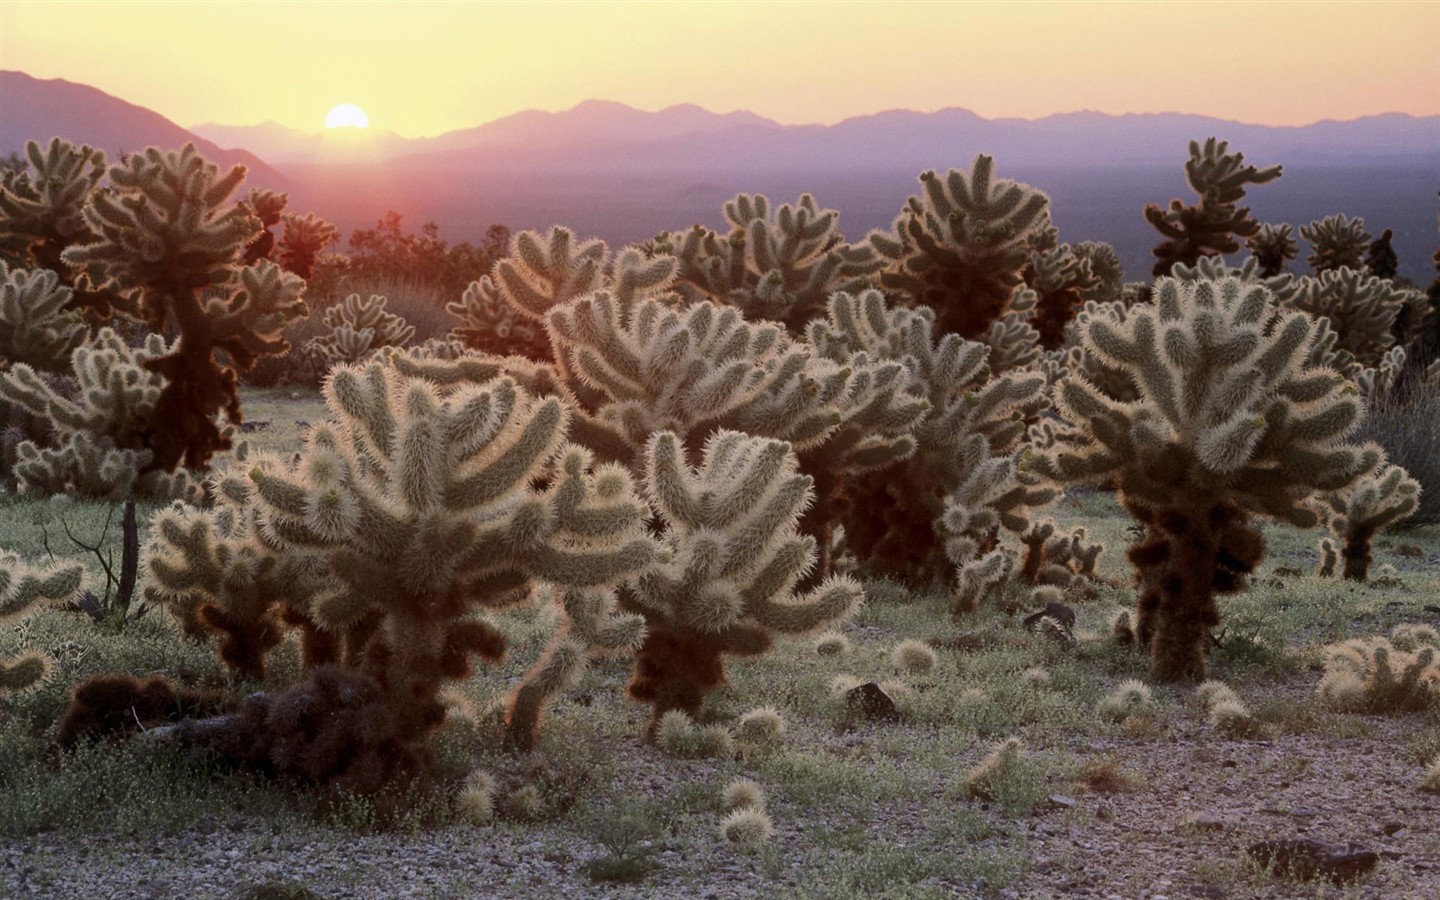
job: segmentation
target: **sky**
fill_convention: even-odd
[[[889,109],[967,108],[983,116],[1032,118],[1086,109],[1110,113],[1185,112],[1261,124],[1295,125],[1388,112],[1440,115],[1440,0],[1365,2],[1285,2],[1149,0],[1130,2],[737,2],[374,2],[132,2],[128,0],[0,0],[0,68],[83,83],[156,111],[185,127],[208,122],[247,126],[268,120],[316,132],[337,103],[355,103],[367,112],[371,125],[414,138],[469,127],[526,109],[565,110],[586,99],[616,100],[648,111],[690,102],[718,112],[746,109],[788,124],[832,122]]]

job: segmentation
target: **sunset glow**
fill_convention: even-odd
[[[793,3],[203,3],[71,2],[60,15],[52,3],[9,0],[0,6],[0,65],[36,76],[82,82],[162,113],[179,124],[274,122],[313,131],[316,113],[343,97],[371,112],[376,122],[405,136],[431,135],[470,126],[526,109],[562,110],[590,98],[617,100],[646,110],[691,102],[720,113],[743,108],[785,123],[831,122],[888,109],[965,107],[987,117],[1034,117],[1084,109],[1115,113],[1177,111],[1286,126],[1388,112],[1440,114],[1440,58],[1432,50],[1440,25],[1440,3],[1267,2]]]

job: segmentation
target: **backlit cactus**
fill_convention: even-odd
[[[80,590],[84,571],[82,566],[75,564],[36,567],[25,564],[16,554],[0,552],[0,626],[21,619],[45,605],[56,605],[74,599]],[[28,652],[12,658],[0,657],[0,696],[29,688],[45,678],[51,666],[51,660],[42,653]]]
[[[1050,198],[1030,186],[1004,179],[993,180],[993,158],[980,154],[968,171],[951,170],[942,176],[930,170],[921,175],[922,194],[911,197],[893,225],[893,233],[873,232],[867,237],[873,249],[888,262],[880,277],[884,287],[905,292],[915,303],[933,310],[936,336],[953,333],[972,340],[980,339],[1008,310],[1013,293],[1023,284],[1022,275],[1031,250],[1029,239],[1050,224],[1045,212]]]
[[[41,371],[63,371],[68,366],[72,352],[88,337],[88,328],[78,315],[68,310],[73,292],[60,283],[59,276],[54,271],[10,269],[0,264],[0,368],[23,362]]]
[[[1030,508],[1048,503],[1055,494],[1016,470],[1018,447],[1025,434],[1025,417],[1048,406],[1043,376],[1022,370],[992,378],[987,363],[988,347],[952,334],[937,341],[933,336],[934,315],[928,309],[910,310],[888,308],[880,291],[868,291],[857,297],[839,294],[832,298],[830,319],[813,321],[808,341],[830,360],[844,361],[861,352],[870,360],[900,362],[910,373],[915,396],[926,401],[924,416],[911,431],[916,449],[882,477],[865,479],[851,488],[846,526],[847,545],[863,564],[883,572],[923,582],[942,581],[957,562],[946,550],[946,542],[966,533],[977,551],[996,525],[1015,532],[1025,529]],[[962,518],[961,533],[953,530]],[[941,524],[949,516],[951,528]]]
[[[1250,520],[1257,513],[1307,528],[1318,523],[1311,494],[1341,489],[1382,461],[1378,446],[1348,444],[1364,413],[1356,391],[1333,371],[1304,363],[1317,327],[1305,314],[1278,310],[1265,287],[1230,278],[1219,281],[1158,280],[1153,303],[1132,308],[1124,324],[1101,315],[1085,323],[1085,349],[1132,375],[1142,392],[1133,402],[1118,402],[1073,373],[1056,385],[1056,406],[1083,443],[1061,442],[1029,458],[1036,471],[1068,484],[1114,480],[1125,508],[1147,529],[1144,538],[1128,552],[1140,585],[1139,637],[1150,649],[1158,677],[1203,680],[1209,631],[1220,621],[1215,595],[1238,590],[1264,555],[1264,539]]]
[[[44,148],[36,141],[26,142],[25,157],[28,167],[18,171],[6,170],[0,177],[0,239],[17,242],[26,248],[27,262],[35,268],[55,271],[66,285],[76,290],[69,301],[72,309],[90,309],[102,317],[108,316],[114,296],[107,292],[92,290],[88,280],[80,277],[62,262],[62,254],[69,247],[92,240],[94,235],[83,211],[90,196],[105,174],[105,155],[103,151],[55,138]]]
[[[1246,245],[1258,263],[1258,276],[1263,277],[1272,277],[1282,274],[1285,270],[1286,263],[1297,258],[1298,247],[1294,239],[1292,226],[1284,223],[1267,223],[1259,226],[1258,230],[1247,238]]]
[[[51,423],[54,437],[22,441],[16,448],[15,475],[20,491],[45,495],[64,493],[111,499],[139,496],[194,498],[199,486],[185,473],[168,473],[155,469],[149,438],[157,429],[158,404],[166,382],[149,365],[175,350],[160,335],[151,335],[140,348],[132,348],[109,327],[71,353],[70,367],[75,387],[60,386],[23,362],[0,374],[0,399]]]
[[[815,539],[797,533],[799,516],[811,499],[811,479],[798,473],[794,455],[787,443],[721,430],[706,442],[698,469],[688,466],[682,438],[668,431],[654,436],[646,448],[645,489],[663,524],[661,562],[636,578],[628,605],[645,617],[647,628],[629,688],[630,696],[651,704],[651,733],[666,713],[679,710],[698,720],[706,695],[725,683],[725,655],[753,656],[766,652],[776,637],[812,633],[844,620],[858,608],[862,597],[860,586],[848,577],[832,577],[799,597],[793,588],[815,560]]]
[[[1315,272],[1319,273],[1344,268],[1363,270],[1365,254],[1371,242],[1371,236],[1364,230],[1364,220],[1360,218],[1351,218],[1343,214],[1336,214],[1301,226],[1299,230],[1301,237],[1312,244],[1312,251],[1307,257],[1307,261]]]
[[[188,144],[182,151],[143,150],[110,169],[108,189],[92,192],[82,214],[95,239],[63,251],[64,263],[90,273],[105,288],[136,304],[139,316],[154,333],[173,328],[179,337],[167,355],[147,362],[145,367],[165,378],[147,445],[153,456],[150,469],[203,468],[214,453],[229,448],[230,441],[213,420],[222,411],[234,425],[240,422],[236,369],[249,369],[260,355],[280,353],[288,346],[278,333],[288,317],[305,313],[301,280],[267,261],[240,267],[246,245],[255,237],[259,221],[241,205],[224,205],[243,179],[245,168],[237,166],[224,174]]]
[[[403,347],[414,336],[415,328],[402,317],[387,311],[387,297],[375,295],[364,301],[359,294],[350,294],[343,302],[325,309],[322,322],[331,329],[331,334],[311,339],[306,346],[306,350],[324,358],[328,366],[360,362],[367,353],[386,347]]]
[[[1403,520],[1418,508],[1421,487],[1403,468],[1393,465],[1385,465],[1356,481],[1345,489],[1324,495],[1324,500],[1331,509],[1330,530],[1341,543],[1340,552],[1344,559],[1343,576],[1349,580],[1365,581],[1372,558],[1371,545],[1376,533]]]
[[[325,386],[330,422],[311,429],[303,456],[293,466],[269,459],[219,486],[230,503],[212,511],[170,510],[156,518],[147,555],[153,596],[194,627],[220,635],[222,657],[234,667],[258,675],[285,622],[301,629],[308,664],[316,674],[339,664],[342,677],[374,686],[372,702],[387,716],[386,746],[420,745],[446,715],[439,693],[444,682],[467,677],[472,654],[495,660],[504,653],[505,639],[479,615],[524,601],[539,580],[561,591],[599,592],[580,599],[570,631],[603,650],[634,643],[634,624],[621,621],[617,637],[604,622],[604,592],[649,564],[654,544],[643,532],[643,512],[624,473],[610,466],[591,471],[587,452],[564,443],[570,411],[558,397],[532,398],[506,377],[445,390],[377,363],[334,370]],[[530,676],[545,697],[570,675],[553,669]],[[378,766],[365,733],[355,734],[357,765]],[[550,658],[571,651],[562,635]]]
[[[656,248],[675,256],[678,264],[677,290],[693,299],[709,299],[736,306],[749,318],[781,322],[794,334],[803,332],[806,321],[824,312],[829,295],[837,291],[857,291],[866,287],[870,276],[884,264],[869,244],[848,245],[839,229],[839,212],[819,207],[813,196],[804,193],[795,203],[773,208],[770,199],[760,194],[739,194],[724,205],[724,214],[731,230],[724,236],[699,226],[689,231],[657,238]]]
[[[1334,349],[1347,352],[1362,366],[1376,366],[1395,340],[1393,330],[1396,319],[1406,304],[1408,291],[1396,287],[1392,282],[1368,274],[1357,268],[1345,267],[1323,271],[1316,276],[1299,279],[1286,301],[1287,306],[1304,311],[1317,318],[1326,317],[1337,336]]]
[[[1228,143],[1212,137],[1203,142],[1191,141],[1186,169],[1187,180],[1199,199],[1197,205],[1187,205],[1176,198],[1165,208],[1151,204],[1144,209],[1145,218],[1166,238],[1152,250],[1158,261],[1152,270],[1155,276],[1168,276],[1175,264],[1195,265],[1202,257],[1228,254],[1240,250],[1239,238],[1248,238],[1258,233],[1261,225],[1251,217],[1249,208],[1237,206],[1244,199],[1246,185],[1267,183],[1281,176],[1282,167],[1278,165],[1260,169],[1252,165],[1245,166],[1243,153],[1229,151]]]

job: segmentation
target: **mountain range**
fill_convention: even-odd
[[[1064,240],[1105,240],[1116,246],[1131,278],[1146,277],[1156,234],[1140,215],[1145,204],[1193,197],[1182,171],[1189,141],[1216,135],[1259,165],[1285,164],[1284,177],[1253,189],[1246,200],[1260,220],[1301,224],[1337,211],[1364,217],[1372,233],[1391,227],[1403,274],[1425,282],[1436,240],[1436,192],[1440,187],[1440,116],[1381,115],[1295,127],[1262,126],[1178,113],[1114,115],[1082,111],[1033,120],[984,118],[961,108],[924,113],[900,109],[848,119],[834,125],[783,125],[750,112],[712,113],[691,104],[650,112],[594,99],[562,112],[527,111],[435,137],[407,138],[378,129],[312,134],[271,122],[253,126],[205,124],[186,130],[156,114],[83,85],[0,71],[0,154],[21,148],[25,139],[59,135],[116,152],[153,144],[176,146],[190,139],[216,161],[249,165],[249,182],[290,192],[292,208],[312,210],[346,228],[369,226],[391,208],[414,222],[435,221],[450,240],[476,240],[492,222],[525,229],[565,224],[584,234],[624,243],[697,223],[720,227],[722,202],[739,191],[757,191],[786,202],[806,191],[840,211],[845,234],[854,240],[871,228],[888,227],[923,170],[966,167],[978,152],[995,156],[997,175],[1031,183],[1051,194],[1053,216]]]

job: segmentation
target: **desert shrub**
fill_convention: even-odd
[[[1336,707],[1347,711],[1381,713],[1395,713],[1426,709],[1440,702],[1440,648],[1433,645],[1418,646],[1412,651],[1400,650],[1384,637],[1355,638],[1325,649],[1325,674],[1318,688],[1319,694]]]
[[[1402,468],[1420,487],[1418,504],[1406,521],[1413,525],[1440,523],[1440,454],[1435,451],[1440,445],[1440,387],[1415,378],[1394,391],[1383,394],[1373,401],[1359,435],[1382,446],[1390,462]]]
[[[1154,708],[1153,694],[1149,686],[1143,682],[1135,679],[1130,679],[1123,682],[1097,706],[1097,712],[1101,718],[1115,722],[1121,722],[1133,716],[1151,713]]]

